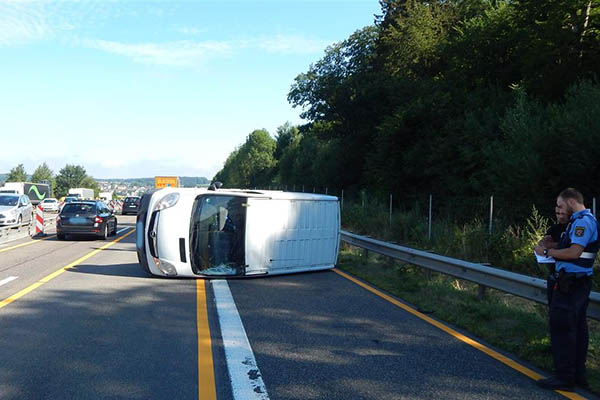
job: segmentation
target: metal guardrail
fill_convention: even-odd
[[[30,228],[31,224],[28,222],[20,225],[16,225],[6,226],[0,227],[0,244],[30,236]]]
[[[546,287],[546,281],[541,279],[479,264],[456,259],[406,247],[358,235],[345,231],[341,231],[341,240],[349,244],[414,265],[476,283],[484,287],[492,288],[540,303],[547,304]],[[600,292],[591,292],[587,316],[600,321]]]
[[[0,227],[0,244],[6,243],[11,241],[21,239],[33,235],[35,220],[34,216],[31,221],[17,225],[4,226]],[[51,217],[45,216],[44,221],[44,229],[49,226],[55,223],[57,214]]]

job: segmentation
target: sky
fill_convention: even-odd
[[[213,177],[222,167],[227,157],[254,129],[265,129],[274,137],[277,128],[287,122],[297,125],[308,122],[299,117],[302,110],[289,105],[287,95],[295,78],[323,57],[328,46],[346,39],[355,31],[373,23],[375,15],[381,12],[378,0],[268,0],[122,1],[0,0],[0,173],[6,173],[22,162],[29,175],[45,161],[56,175],[66,164],[82,165],[91,176],[99,179],[147,177],[161,175]]]

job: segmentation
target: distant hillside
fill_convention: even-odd
[[[154,186],[154,177],[151,178],[142,178],[112,179],[97,179],[98,181],[105,182],[122,182],[126,183],[130,185],[145,186]],[[204,177],[180,177],[180,184],[184,187],[194,187],[200,185],[210,185],[210,180]]]

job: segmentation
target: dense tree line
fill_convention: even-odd
[[[362,188],[403,197],[426,193],[463,198],[494,194],[509,199],[546,202],[567,185],[577,187],[587,195],[596,195],[600,179],[600,86],[597,78],[600,67],[600,0],[381,0],[381,15],[376,16],[374,24],[357,31],[345,40],[327,48],[324,57],[296,77],[288,96],[291,105],[302,108],[302,115],[309,123],[299,127],[281,126],[273,139],[265,131],[254,131],[242,146],[234,151],[215,178],[230,186],[254,186],[263,184],[310,185],[346,188]]]

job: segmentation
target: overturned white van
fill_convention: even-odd
[[[146,193],[142,198],[137,218],[137,230],[136,247],[141,268],[154,275],[169,277],[182,277],[249,276],[282,274],[334,268],[337,258],[340,234],[340,215],[338,199],[333,196],[275,191],[223,189],[164,188]]]

